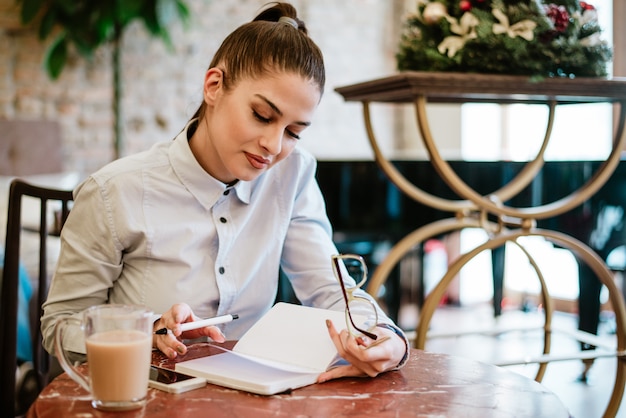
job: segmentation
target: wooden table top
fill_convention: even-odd
[[[500,103],[545,103],[552,101],[562,104],[626,101],[626,78],[595,78],[591,77],[534,79],[526,76],[517,76],[465,73],[441,72],[427,72],[408,71],[335,89],[347,101],[362,101],[400,103],[412,102],[419,96],[426,96],[431,103],[458,103],[477,102]]]
[[[411,358],[402,370],[385,373],[375,378],[346,378],[309,386],[288,393],[269,396],[256,395],[212,385],[180,394],[172,394],[154,389],[148,389],[148,402],[143,409],[125,412],[103,412],[92,409],[87,393],[65,374],[60,375],[46,387],[28,412],[27,417],[49,418],[64,417],[153,417],[157,418],[200,417],[293,417],[297,416],[316,417],[406,417],[415,416],[478,417],[483,418],[503,416],[565,418],[571,416],[557,396],[542,385],[522,375],[488,364],[452,356],[411,349]],[[204,342],[191,345],[189,352],[180,361],[220,352]],[[158,352],[153,352],[153,364],[174,368],[174,362],[166,359]]]

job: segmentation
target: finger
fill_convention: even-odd
[[[339,334],[333,324],[331,320],[326,320],[326,324],[328,329],[329,335],[335,346],[339,354],[343,357],[350,350],[355,350],[359,347],[363,347],[367,345],[367,343],[363,337],[354,337],[346,330],[342,330]]]
[[[186,332],[181,335],[182,337],[192,339],[202,337],[208,337],[214,341],[219,342],[224,342],[226,339],[223,333],[218,327],[214,326],[207,326],[209,327],[198,328],[200,329],[191,330]]]
[[[327,371],[319,375],[318,378],[317,383],[322,383],[330,380],[339,378],[344,377],[365,377],[366,374],[354,366],[350,364],[351,365],[340,366]]]
[[[161,318],[164,327],[168,329],[177,337],[181,337],[182,332],[180,325],[187,322],[191,322],[201,319],[194,314],[189,305],[185,303],[177,303],[172,306]],[[196,332],[196,336],[203,336],[204,334]],[[191,336],[186,338],[192,338]]]
[[[332,322],[332,321],[327,319],[326,321],[326,325],[328,330],[329,335],[339,354],[340,356],[344,350],[340,335],[335,328]]]
[[[343,330],[339,334],[331,321],[327,319],[326,323],[330,337],[334,344],[340,357],[349,362],[350,366],[341,366],[321,374],[321,378],[326,380],[344,376],[377,376],[381,371],[379,361],[373,361],[371,354],[365,350],[364,344],[368,344],[363,337],[353,337],[347,330]]]
[[[326,321],[326,325],[328,329],[329,334],[331,338],[334,342],[339,340],[339,334],[335,328],[333,323],[331,320],[327,319]]]
[[[363,344],[367,344],[362,337],[355,337],[347,330],[342,330],[339,335],[341,340],[344,353],[360,353]]]
[[[226,338],[222,331],[217,327],[213,326],[209,327],[204,328],[205,332],[206,332],[206,336],[217,342],[225,342]]]
[[[178,303],[173,305],[171,309],[172,314],[172,318],[176,324],[179,324],[195,320],[195,317],[190,307],[185,303]]]
[[[390,339],[390,337],[388,336],[384,336],[376,339],[376,340],[369,344],[363,344],[365,350],[367,350],[377,346],[378,345],[383,343]]]
[[[392,337],[386,336],[382,336],[366,346],[358,346],[355,350],[351,347],[348,348],[344,358],[370,376],[373,377],[385,371],[393,368],[397,365],[399,361],[393,353],[392,341]]]
[[[366,341],[363,337],[359,336],[360,337],[356,337],[356,341],[358,345],[363,347],[367,347],[368,345]]]
[[[377,340],[373,340],[363,337],[354,337],[348,332],[344,330],[340,334],[342,345],[341,357],[347,361],[362,373],[372,377],[377,375],[385,370],[389,355],[388,350],[384,344],[390,340],[387,336],[380,336]]]
[[[352,337],[347,330],[342,330],[339,334],[333,324],[331,320],[326,320],[326,324],[328,329],[329,335],[335,346],[339,355],[347,360],[348,360],[345,356],[347,352],[347,347],[351,346],[355,349],[358,345],[356,338]]]
[[[186,353],[187,349],[186,345],[181,342],[170,333],[164,335],[156,335],[156,347],[169,358],[172,359],[176,358],[179,354],[181,355]]]

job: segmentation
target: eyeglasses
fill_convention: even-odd
[[[368,298],[361,296],[354,296],[354,291],[362,286],[367,281],[367,267],[362,257],[354,254],[339,254],[331,256],[333,269],[336,278],[338,279],[346,305],[345,313],[347,326],[351,333],[359,335],[358,333],[365,335],[373,340],[377,340],[377,335],[371,332],[378,322],[378,317],[376,308],[373,302]],[[341,261],[346,272],[356,281],[354,286],[346,287],[342,274]]]

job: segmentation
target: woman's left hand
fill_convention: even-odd
[[[355,338],[348,330],[337,331],[331,321],[327,320],[329,334],[340,356],[351,364],[336,367],[321,374],[318,378],[318,383],[342,377],[353,376],[367,376],[374,377],[381,373],[395,368],[402,360],[406,352],[406,343],[402,338],[390,329],[380,327],[376,327],[373,332],[379,337],[376,341],[364,336]]]
[[[224,342],[225,338],[220,329],[214,326],[210,326],[182,332],[180,325],[184,323],[195,321],[200,319],[193,312],[190,306],[185,303],[176,303],[153,324],[155,330],[165,328],[172,331],[162,335],[153,334],[153,347],[157,348],[169,358],[172,359],[187,352],[187,346],[180,340],[184,339],[193,339],[201,337],[208,337],[217,342]]]

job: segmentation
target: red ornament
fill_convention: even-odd
[[[551,4],[547,6],[547,10],[546,15],[553,21],[556,32],[565,32],[569,24],[569,15],[565,7],[561,5]]]
[[[468,0],[463,0],[459,2],[459,6],[462,11],[467,12],[471,10],[472,8],[471,2]]]
[[[595,7],[587,2],[581,1],[579,4],[583,10],[595,10]]]

